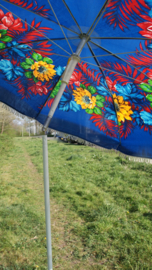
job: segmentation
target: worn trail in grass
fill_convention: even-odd
[[[1,231],[0,252],[1,252],[0,269],[35,269],[34,266],[38,265],[39,255],[41,252],[44,256],[41,256],[42,263],[45,263],[45,233],[43,210],[43,199],[42,180],[32,163],[20,140],[16,140],[12,151],[1,159],[0,179],[1,183],[0,185],[1,197],[0,202]]]
[[[44,209],[43,183],[42,166],[42,139],[34,140],[15,138],[13,149],[5,155],[0,157],[1,166],[0,169],[0,270],[20,270],[47,269],[45,224]],[[93,258],[86,258],[86,260],[80,260],[78,254],[84,255],[84,248],[81,239],[71,232],[72,229],[75,224],[81,224],[82,220],[76,213],[71,212],[62,205],[64,204],[58,204],[56,199],[51,198],[52,220],[52,226],[53,260],[54,269],[92,269],[96,263]],[[36,166],[32,163],[31,159],[34,155],[35,149],[38,149],[36,156],[38,157]],[[34,150],[30,156],[27,150],[29,147]],[[41,168],[39,173],[38,162]]]

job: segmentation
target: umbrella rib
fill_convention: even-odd
[[[139,69],[134,66],[125,60],[121,58],[118,56],[116,55],[118,54],[113,54],[113,56],[114,56],[120,60],[126,63],[132,67],[136,70],[143,74],[145,76],[149,79],[151,78],[148,76],[143,72]],[[90,42],[103,50],[111,54],[111,52],[103,47],[98,45],[98,44],[95,43],[91,41]]]
[[[100,65],[100,64],[93,51],[90,45],[89,44],[88,42],[87,44],[88,46],[90,51],[93,56],[93,57],[102,73],[107,84],[107,87],[108,85],[107,80],[104,72],[101,66]],[[121,144],[120,127],[119,129],[118,119],[117,112],[113,96],[111,89],[108,87],[108,90],[110,93],[113,101],[113,105],[114,107],[117,120],[117,122],[119,133],[119,140]]]
[[[99,62],[94,53],[90,45],[89,44],[88,42],[87,44],[92,55],[92,56],[97,64],[98,67],[102,73],[102,74],[104,77],[105,79],[105,76],[104,72],[101,67]],[[111,93],[112,96],[112,94],[109,88],[105,88]]]
[[[89,34],[89,38],[90,36],[94,30],[96,26],[100,20],[105,11],[111,0],[106,0],[104,4],[100,10],[94,21],[89,29],[87,33],[88,36]]]
[[[24,20],[22,19],[18,16],[2,5],[0,3],[0,7],[1,6],[5,9],[10,12],[15,16],[18,18],[33,29],[40,34],[42,34],[40,35],[44,37],[49,41],[50,41],[56,45],[58,47],[68,54],[70,55],[70,53],[65,50],[60,46],[56,43],[50,39],[45,35],[43,34],[39,31]]]
[[[52,38],[52,40],[65,40],[66,38]],[[69,37],[66,39],[70,39],[70,40],[74,39],[78,39],[78,37]]]
[[[39,16],[54,23],[55,24],[59,25],[57,23],[57,22],[54,21],[43,16],[42,16],[38,13],[31,11],[33,10],[28,10],[28,12],[30,12],[37,15],[38,16]],[[80,34],[71,29],[67,27],[62,25],[62,27],[68,30],[77,35],[78,35]],[[18,7],[19,6],[11,2],[11,4]],[[26,10],[27,12],[27,9],[23,7],[22,7],[19,8]],[[8,1],[6,0],[4,0],[2,1],[8,3]],[[8,11],[11,12],[13,15],[12,11]],[[18,17],[18,18],[22,19],[19,17]]]
[[[12,46],[8,48],[0,49],[0,54],[1,52],[2,51],[8,50],[12,48],[16,48],[19,46]],[[55,55],[67,58],[69,58],[69,56],[68,56],[57,54],[53,52],[52,54],[51,52],[51,55]],[[38,49],[33,49],[32,47],[32,51],[38,52],[45,53],[45,51],[42,51]],[[24,44],[23,42],[22,44]],[[26,44],[27,44],[27,43],[26,42]],[[28,44],[29,44],[29,43],[28,42]]]
[[[23,45],[24,44],[28,45],[26,44],[37,43],[43,42],[48,40],[47,39],[43,39],[43,40],[32,41],[24,43],[20,43]],[[16,48],[20,45],[15,45],[17,46],[12,46],[1,49],[0,48],[0,52],[3,51],[8,50],[12,48]],[[55,55],[63,57],[69,58],[69,56],[58,54],[57,54],[53,52],[52,51],[51,55]],[[44,53],[46,52],[44,51],[40,51],[42,50],[32,48],[33,51],[38,51]]]
[[[139,40],[152,40],[152,38],[146,38],[140,37],[142,38],[138,37],[91,37],[91,39],[126,39]]]
[[[64,36],[63,38],[53,38],[50,40],[65,40]],[[73,40],[74,39],[78,39],[78,37],[69,37],[67,38]],[[29,43],[34,42],[32,43],[43,41],[47,41],[47,39],[43,40],[37,41],[32,41]]]
[[[54,53],[51,53],[52,57],[54,55],[62,57],[69,58],[69,56],[62,55]],[[42,53],[44,53],[44,51],[38,50],[36,50],[32,48],[33,51],[38,51]]]
[[[77,21],[73,15],[70,9],[66,3],[65,0],[62,0],[62,1],[66,7],[74,21],[75,21],[76,24],[81,33],[82,33],[82,31]]]
[[[103,69],[111,72],[122,76],[128,78],[132,80],[139,81],[137,82],[143,83],[143,81],[133,78],[129,76],[128,76],[116,71],[103,67],[102,66]],[[86,61],[81,61],[83,62],[93,66],[97,67],[99,66]]]
[[[66,36],[62,27],[56,14],[49,0],[47,0],[55,17],[62,32],[64,36],[71,51],[73,53],[72,47],[71,46]]]
[[[146,51],[151,52],[152,52],[152,48],[151,50],[140,50],[128,52],[117,53],[117,55],[120,54],[118,55],[123,54],[128,54],[135,53],[148,52]],[[115,57],[115,54],[113,53],[109,54],[99,55],[96,55],[96,57],[101,57],[114,55]],[[81,57],[81,59],[87,58],[91,58],[94,56],[90,56],[86,57]]]

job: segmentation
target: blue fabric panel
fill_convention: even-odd
[[[24,115],[25,115],[32,118],[36,118],[37,114],[37,112],[25,102],[23,100],[22,103],[20,97],[15,96],[15,95],[6,89],[4,87],[0,86],[0,101],[4,103],[5,104],[10,104],[11,108],[15,109],[16,110]]]
[[[77,1],[73,2],[73,0],[66,0],[66,2],[70,9],[73,15],[76,19],[78,23],[82,30],[82,32],[87,33],[87,32],[92,24],[96,18],[99,12],[107,1],[103,0],[98,1],[98,0],[93,1],[91,0],[87,0]],[[58,4],[60,3],[60,0],[57,0]]]
[[[118,148],[118,150],[126,154],[135,156],[140,157],[144,157],[151,158],[152,152],[151,154],[152,149],[152,145],[151,134],[150,136],[149,132],[146,132],[138,127],[137,127],[133,130],[135,131],[131,133],[127,140],[123,138],[122,139],[120,144]]]
[[[96,128],[94,130],[88,127],[89,128],[84,127],[83,125],[81,126],[80,124],[78,125],[72,121],[72,122],[67,121],[63,119],[63,120],[53,117],[53,118],[50,125],[51,128],[57,130],[61,132],[65,132],[65,133],[73,135],[88,141],[105,148],[109,149],[114,148],[112,149],[117,149],[119,145],[119,141],[116,140],[112,138],[108,138],[106,135],[102,134],[98,135],[97,132],[98,132]],[[43,124],[45,123],[46,116],[42,114],[40,115],[39,115],[37,120]]]
[[[56,22],[54,23],[58,24],[58,22],[66,28],[71,29],[71,33],[72,32],[80,33],[79,29],[76,24],[63,2],[59,0],[55,1],[50,1],[52,0],[47,1],[43,1],[43,4],[41,0],[34,1],[32,0],[26,0],[25,4],[22,0],[22,2],[18,1],[13,1],[14,7],[10,8],[15,10],[17,5],[19,5],[27,9],[31,15],[34,13],[38,15],[41,17],[45,18],[49,21]],[[55,13],[57,17],[57,19],[54,15],[53,10]],[[10,0],[5,0],[8,2],[13,2]]]
[[[150,4],[150,1],[138,0],[123,0],[119,1],[111,0],[103,15],[102,20],[101,19],[95,28],[95,30],[93,34],[92,32],[92,36],[96,33],[97,33],[103,36],[110,37],[108,36],[119,37],[141,37],[140,33],[139,32],[139,24],[145,22],[145,20],[147,15],[151,16],[151,8],[152,4]]]

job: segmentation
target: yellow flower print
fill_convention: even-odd
[[[73,96],[74,95],[75,100],[77,103],[77,104],[81,105],[82,109],[93,109],[95,107],[96,103],[96,98],[93,96],[91,94],[88,90],[81,88],[77,88],[77,90],[72,91],[74,92]]]
[[[113,97],[115,106],[117,113],[118,121],[120,122],[124,122],[126,118],[126,120],[132,120],[131,116],[129,115],[133,114],[133,111],[131,110],[131,106],[129,105],[127,101],[124,101],[122,96],[116,96],[116,94],[114,94]]]
[[[53,77],[56,73],[56,71],[54,69],[55,66],[51,64],[46,64],[48,63],[41,61],[37,61],[39,62],[35,62],[31,67],[31,68],[33,71],[33,75],[40,81],[44,81],[44,80],[48,81],[53,78]]]

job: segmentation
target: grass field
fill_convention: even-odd
[[[113,151],[109,152],[85,146],[59,143],[50,139],[48,142],[49,152],[50,191],[51,201],[53,259],[53,269],[59,269],[68,270],[72,269],[85,270],[90,269],[97,270],[101,269],[106,270],[118,269],[133,270],[152,270],[152,264],[152,170],[152,165],[144,163],[131,162]],[[6,155],[2,154],[0,158],[1,165],[0,172],[0,269],[7,270],[20,269],[18,270],[47,269],[46,250],[43,186],[42,139],[14,138],[14,145]]]

